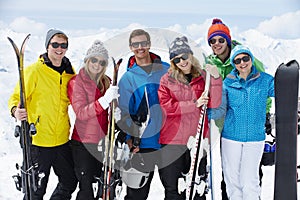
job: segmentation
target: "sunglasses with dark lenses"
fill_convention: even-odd
[[[91,58],[90,59],[91,63],[96,64],[94,63],[98,63],[102,66],[106,66],[107,65],[107,61],[103,60],[98,60],[97,58],[93,57]]]
[[[187,60],[189,56],[188,54],[184,54],[180,57],[177,57],[173,59],[173,63],[176,64],[180,63],[181,58],[183,60]]]
[[[243,58],[238,58],[233,61],[234,64],[239,64],[242,62],[240,61],[247,62],[250,60],[250,56],[246,55],[246,56],[241,57]]]
[[[68,47],[68,43],[62,43],[52,42],[54,43],[50,43],[53,48],[58,48],[59,46],[63,49],[67,49]]]
[[[140,42],[135,42],[131,43],[131,46],[134,48],[138,48],[141,44],[141,47],[147,47],[148,46],[150,42],[148,41],[144,41]]]
[[[225,43],[225,39],[224,38],[214,39],[214,38],[210,40],[210,44],[215,44],[217,41],[218,39],[218,42],[222,44]]]

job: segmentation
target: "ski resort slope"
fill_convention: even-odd
[[[21,163],[22,155],[18,140],[14,136],[15,121],[9,114],[7,105],[8,99],[18,79],[17,73],[16,60],[13,50],[7,39],[8,35],[19,45],[27,33],[17,33],[8,29],[1,29],[0,32],[0,97],[0,178],[0,199],[7,200],[22,199],[22,193],[17,191],[15,188],[12,176],[17,173],[15,166],[16,162]],[[300,63],[300,38],[291,40],[281,39],[275,39],[269,36],[263,34],[256,30],[249,30],[238,34],[234,33],[236,39],[249,47],[257,58],[265,64],[267,72],[273,75],[280,63],[295,59]],[[114,29],[101,31],[96,35],[91,35],[76,37],[70,37],[70,45],[67,54],[77,72],[83,63],[83,59],[87,49],[95,39],[99,39],[105,42],[110,53],[116,60],[122,57],[124,61],[121,65],[119,79],[126,70],[127,60],[131,54],[128,47],[129,30],[141,27],[137,25],[133,25],[124,30]],[[160,55],[164,61],[169,61],[167,47],[170,41],[179,36],[186,33],[178,33],[171,29],[148,29],[152,38],[152,51]],[[43,36],[34,35],[29,39],[25,54],[25,66],[36,61],[38,55],[44,52]],[[263,175],[262,196],[262,200],[269,200],[273,199],[274,177],[274,166],[269,167],[263,167],[264,177]],[[203,64],[204,59],[202,53],[207,54],[211,53],[205,37],[200,37],[190,41],[194,53]],[[155,174],[148,200],[154,200],[163,199],[164,192],[157,173]],[[57,181],[56,176],[51,174],[47,192],[45,199],[49,198],[56,185]],[[112,71],[111,64],[107,72],[110,77]],[[219,157],[214,163],[221,162]],[[124,196],[125,192],[125,186],[121,195]],[[72,122],[75,120],[71,113]],[[72,198],[75,199],[75,194]]]

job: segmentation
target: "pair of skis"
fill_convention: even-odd
[[[30,150],[32,140],[31,136],[35,134],[36,130],[34,124],[29,124],[27,120],[21,120],[21,126],[17,125],[15,131],[15,136],[20,138],[20,143],[22,150],[23,158],[23,162],[21,168],[17,163],[16,166],[18,170],[20,170],[21,175],[19,174],[13,176],[17,190],[21,191],[22,190],[25,195],[24,198],[25,200],[29,200],[33,199],[33,191],[37,191],[39,180],[37,179],[41,179],[44,177],[36,177],[36,172],[35,170],[37,166],[32,162],[31,155],[31,148]],[[16,55],[18,64],[19,79],[20,93],[20,108],[26,108],[26,101],[24,79],[24,56],[25,46],[31,34],[28,34],[24,40],[21,46],[20,51],[12,39],[8,37],[8,39],[11,44],[12,45]]]
[[[99,184],[98,184],[100,188],[98,188],[98,199],[101,195],[102,200],[108,200],[113,199],[116,197],[114,196],[119,196],[121,191],[117,189],[117,185],[122,185],[122,182],[120,178],[119,171],[114,167],[116,154],[114,156],[115,150],[115,115],[114,117],[116,107],[117,105],[117,101],[115,98],[110,104],[109,123],[108,128],[108,132],[105,138],[104,143],[105,148],[104,152],[103,169],[103,179],[98,180]],[[116,86],[117,85],[118,73],[120,65],[122,61],[122,59],[121,59],[116,63],[114,59],[115,58],[112,58],[114,66],[112,85],[112,86]],[[99,191],[101,191],[102,195],[100,193],[99,195]]]
[[[206,104],[201,107],[199,120],[197,130],[196,136],[190,136],[187,146],[190,150],[191,160],[191,164],[189,172],[186,174],[184,174],[184,178],[179,178],[178,183],[178,192],[180,193],[185,190],[186,198],[188,200],[193,200],[197,192],[201,196],[207,191],[208,187],[207,178],[204,176],[207,176],[207,171],[203,174],[199,174],[199,170],[201,163],[201,158],[206,159],[207,153],[204,148],[205,142],[208,142],[203,139],[204,126],[206,115],[207,106]],[[210,84],[210,75],[208,71],[206,71],[206,75],[205,88],[204,93],[205,91],[208,96]]]

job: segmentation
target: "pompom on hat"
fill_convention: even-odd
[[[175,40],[171,43],[169,48],[170,60],[179,55],[184,53],[188,53],[193,54],[193,53],[188,43],[188,39],[184,36],[180,38],[179,37],[175,38]]]
[[[250,57],[252,62],[254,62],[254,57],[249,48],[243,45],[237,45],[237,47],[236,45],[232,51],[231,50],[230,61],[231,65],[235,67],[235,64],[233,62],[236,56],[243,53],[244,54],[248,54]]]
[[[109,58],[108,52],[106,48],[105,48],[103,43],[99,40],[95,40],[91,47],[87,50],[86,56],[85,56],[84,60],[85,64],[86,62],[89,58],[97,56],[101,56],[106,60],[110,59]]]
[[[58,34],[62,34],[66,36],[66,34],[60,30],[56,29],[52,29],[48,30],[48,31],[46,35],[45,45],[46,49],[47,49],[51,39],[55,36],[54,35]]]
[[[229,28],[223,23],[221,19],[215,18],[214,20],[213,18],[212,24],[209,29],[208,32],[207,39],[208,37],[208,43],[211,47],[210,40],[215,36],[221,36],[225,38],[227,42],[228,45],[231,46],[231,37]]]

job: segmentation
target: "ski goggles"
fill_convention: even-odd
[[[183,60],[187,60],[189,56],[188,54],[184,54],[180,57],[177,57],[172,60],[173,63],[176,64],[180,63],[181,59]]]
[[[134,48],[138,48],[141,44],[141,47],[147,47],[150,43],[150,41],[144,41],[140,42],[135,42],[131,43],[131,45],[130,46]]]
[[[220,38],[216,39],[214,38],[209,41],[210,43],[211,44],[215,44],[217,41],[221,44],[225,43],[225,39],[224,38]]]
[[[233,61],[234,64],[239,64],[242,62],[240,61],[247,62],[250,60],[250,56],[246,55],[246,56],[241,57],[243,58],[238,58],[234,60]]]
[[[56,49],[57,48],[60,46],[62,49],[67,49],[68,47],[68,43],[62,43],[52,42],[54,43],[50,43],[52,47]]]
[[[106,66],[107,65],[107,61],[103,60],[98,60],[97,58],[93,57],[90,58],[91,63],[96,64],[94,63],[98,63],[102,66]]]

